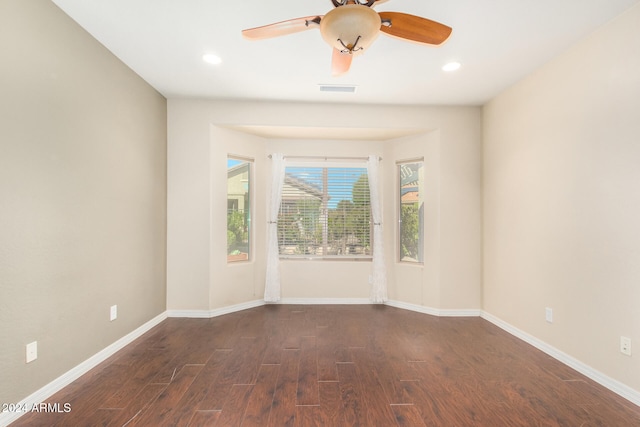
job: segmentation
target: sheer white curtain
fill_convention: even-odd
[[[378,156],[370,155],[367,162],[367,168],[370,193],[370,199],[373,227],[373,239],[372,270],[370,278],[370,286],[371,284],[370,297],[371,301],[375,303],[382,303],[387,301],[387,285],[386,268],[384,259],[383,228],[383,223],[379,173],[379,160]]]
[[[280,300],[281,295],[279,261],[279,255],[277,229],[277,223],[285,172],[285,165],[282,153],[275,153],[271,155],[272,167],[272,176],[270,202],[268,210],[267,259],[266,272],[266,277],[264,299],[267,302],[276,302]]]

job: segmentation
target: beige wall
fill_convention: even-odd
[[[619,353],[620,335],[631,337],[638,348],[640,337],[640,6],[636,6],[489,103],[484,109],[484,310],[635,390],[640,390],[640,361],[637,348],[632,358]],[[554,320],[552,324],[545,322],[545,307],[553,308]]]
[[[264,251],[266,234],[264,226],[266,222],[266,204],[265,195],[266,181],[264,168],[268,165],[263,141],[258,138],[211,125],[209,134],[210,138],[210,180],[211,184],[210,197],[211,209],[209,235],[210,248],[209,252],[210,274],[209,286],[210,290],[209,308],[227,307],[238,303],[260,299],[264,291],[265,261]],[[252,207],[251,259],[247,262],[227,263],[226,233],[227,227],[227,155],[234,155],[253,159],[253,175],[251,179]]]
[[[365,156],[376,154],[383,157],[382,166],[386,232],[390,298],[412,304],[442,309],[480,309],[481,299],[481,115],[478,107],[409,107],[215,101],[171,99],[168,103],[168,306],[171,310],[209,310],[261,299],[264,291],[265,236],[266,212],[270,166],[267,154],[278,151],[290,155]],[[426,240],[428,258],[425,267],[398,265],[395,261],[395,162],[400,158],[424,156],[428,169],[430,205],[427,214],[430,234]],[[306,298],[344,298],[367,299],[369,295],[368,279],[371,265],[365,262],[330,262],[282,261],[282,296],[287,299]],[[254,158],[256,171],[254,227],[255,235],[254,258],[252,262],[227,265],[225,240],[226,156],[230,153]],[[329,128],[353,135],[354,129],[407,131],[416,135],[385,141],[341,140],[313,138],[317,130]],[[228,128],[263,127],[309,129],[308,136],[290,139],[257,137]]]
[[[440,133],[435,130],[421,135],[402,138],[387,146],[384,157],[393,160],[389,165],[388,177],[384,182],[384,192],[388,200],[385,206],[385,223],[391,226],[386,228],[387,258],[393,267],[390,271],[389,297],[394,300],[436,308],[441,308],[440,266],[441,262],[440,191],[441,184],[440,161]],[[397,262],[399,255],[397,225],[399,219],[397,201],[399,197],[395,161],[424,158],[424,202],[425,206],[424,225],[424,265]],[[473,283],[479,293],[480,287],[477,280]],[[461,305],[456,308],[468,308]]]
[[[0,398],[0,402],[16,403],[165,310],[166,148],[166,100],[105,49],[48,0],[3,0],[0,4],[0,216]],[[38,360],[25,364],[25,344],[38,341]],[[118,304],[118,320],[109,322],[109,306]]]

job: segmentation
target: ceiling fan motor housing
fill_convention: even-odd
[[[367,6],[358,4],[347,4],[331,10],[323,17],[320,23],[320,31],[323,38],[328,44],[337,49],[343,53],[354,54],[359,54],[365,51],[380,33],[381,19],[377,12]]]

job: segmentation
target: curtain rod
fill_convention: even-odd
[[[326,160],[324,161],[331,160],[368,160],[368,157],[355,157],[333,156],[299,156],[292,155],[288,156],[283,156],[284,159],[290,158],[291,159],[307,159]],[[268,155],[268,158],[272,159],[272,155]],[[382,157],[378,157],[379,160],[382,160]]]

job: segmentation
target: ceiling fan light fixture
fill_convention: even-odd
[[[320,23],[320,31],[323,38],[328,44],[342,53],[349,54],[358,54],[367,49],[380,33],[381,19],[378,13],[366,5],[356,4],[347,4],[331,10],[323,17]]]
[[[399,39],[430,45],[440,45],[448,39],[452,31],[451,27],[429,19],[401,12],[377,12],[372,9],[373,5],[384,0],[332,0],[334,8],[324,15],[315,15],[287,20],[259,27],[243,30],[241,35],[250,40],[258,40],[301,32],[314,28],[319,30],[323,39],[332,47],[331,66],[331,75],[340,76],[349,71],[354,56],[363,53],[375,40],[381,32]]]

